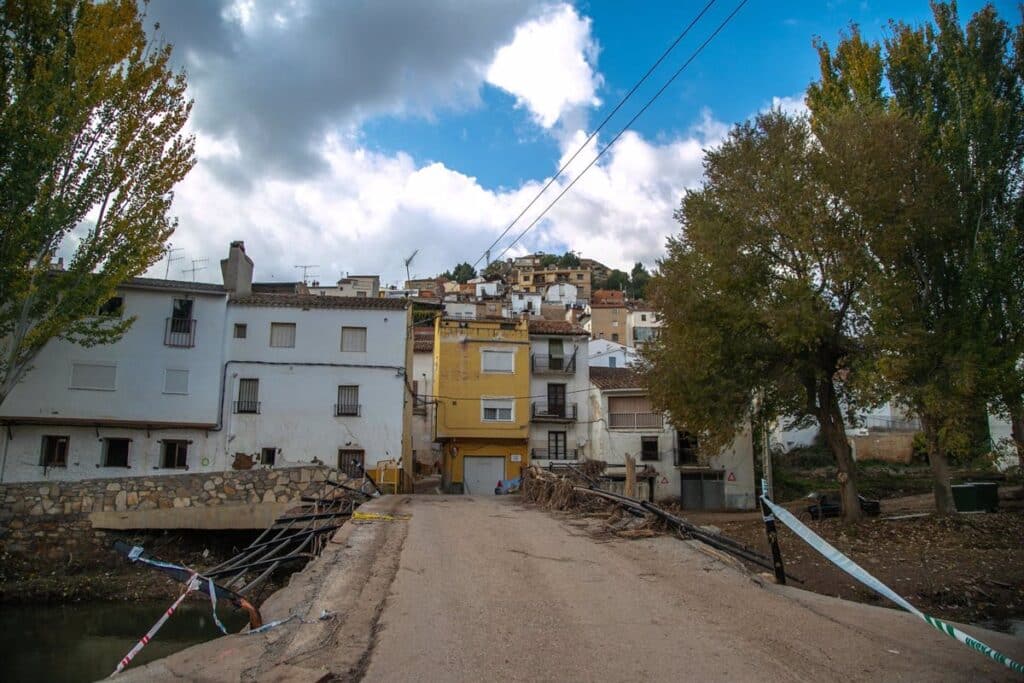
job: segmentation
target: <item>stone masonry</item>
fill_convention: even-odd
[[[98,551],[109,555],[107,532],[92,529],[88,514],[96,512],[145,510],[254,503],[285,503],[303,496],[319,494],[330,468],[311,466],[276,469],[257,469],[206,473],[99,479],[75,482],[40,482],[0,485],[0,552],[15,555],[32,555],[53,560],[65,557],[70,553],[82,559]]]

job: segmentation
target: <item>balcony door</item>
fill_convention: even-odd
[[[566,384],[559,384],[549,383],[547,386],[547,414],[553,416],[562,417],[566,417]]]
[[[563,340],[559,339],[549,339],[548,343],[549,357],[549,368],[552,370],[562,370],[564,367],[564,355]]]

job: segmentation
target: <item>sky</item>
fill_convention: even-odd
[[[172,240],[175,262],[160,261],[147,273],[152,276],[220,282],[219,264],[232,240],[244,240],[259,281],[295,281],[303,276],[297,265],[309,265],[308,277],[327,285],[347,274],[381,274],[384,284],[399,284],[405,277],[404,259],[417,250],[409,269],[413,276],[432,276],[464,261],[484,265],[485,252],[709,0],[630,3],[601,0],[574,3],[522,0],[150,0],[145,23],[153,38],[173,44],[175,68],[185,70],[194,107],[187,131],[196,138],[197,167],[176,187],[172,213],[180,222]],[[720,143],[732,126],[773,106],[800,112],[805,90],[817,75],[816,36],[833,45],[853,22],[871,39],[883,38],[891,18],[917,25],[931,17],[926,0],[780,2],[749,0],[638,119],[518,243],[510,244],[577,175],[733,11],[739,0],[716,0],[663,63],[494,248],[491,257],[570,250],[626,271],[638,260],[653,268],[678,226],[672,215],[686,189],[701,184],[703,151]],[[1004,19],[1021,21],[1014,1],[994,3]],[[958,4],[964,21],[984,3],[963,1]]]

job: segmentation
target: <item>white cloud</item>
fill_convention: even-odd
[[[476,179],[437,162],[419,166],[409,155],[371,152],[351,138],[333,134],[321,141],[326,171],[302,181],[273,176],[255,179],[247,192],[221,179],[208,162],[237,153],[232,142],[205,139],[200,145],[201,162],[177,189],[174,210],[181,224],[172,241],[186,259],[172,267],[171,277],[184,278],[179,267],[194,258],[209,257],[209,269],[199,274],[200,279],[219,281],[218,260],[225,255],[230,240],[242,239],[255,262],[257,280],[291,281],[300,276],[295,264],[319,264],[314,276],[322,282],[332,282],[345,272],[380,273],[385,281],[396,282],[405,275],[401,260],[415,249],[421,249],[413,266],[413,274],[434,275],[465,259],[472,263],[547,180],[535,179],[509,190],[484,189]],[[663,253],[665,238],[679,229],[672,216],[685,189],[701,181],[703,149],[721,142],[701,132],[725,130],[707,114],[695,134],[664,144],[654,144],[630,131],[553,207],[551,211],[506,257],[532,250],[568,246],[608,265],[628,269],[637,259],[650,265]],[[596,139],[502,242],[495,255],[548,204],[593,157]],[[163,277],[165,264],[157,264],[150,274]],[[586,138],[578,132],[576,145]]]
[[[771,101],[770,109],[779,109],[788,114],[801,116],[809,113],[809,110],[805,102],[804,95],[805,94],[801,93],[796,95],[782,97],[774,96]]]
[[[601,104],[595,93],[603,81],[595,69],[598,47],[591,35],[591,20],[578,14],[575,8],[565,3],[551,8],[539,17],[519,25],[511,42],[498,49],[493,60],[486,70],[487,82],[516,96],[517,105],[528,108],[538,124],[545,128],[551,128],[567,110],[580,106],[596,106]]]

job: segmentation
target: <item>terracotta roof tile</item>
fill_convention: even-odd
[[[545,335],[587,336],[588,332],[580,326],[574,323],[564,320],[532,319],[528,321],[530,334]]]
[[[343,297],[295,294],[253,294],[248,296],[233,297],[230,302],[236,305],[264,307],[284,307],[318,309],[359,309],[382,310],[405,310],[409,305],[409,301],[402,299],[394,299],[351,297]]]
[[[122,283],[122,287],[142,289],[154,289],[221,294],[226,293],[225,287],[218,284],[188,281],[169,280],[154,278],[134,277]]]
[[[645,389],[641,377],[635,372],[628,368],[612,368],[595,366],[589,368],[590,378],[591,383],[603,390],[628,389]]]

